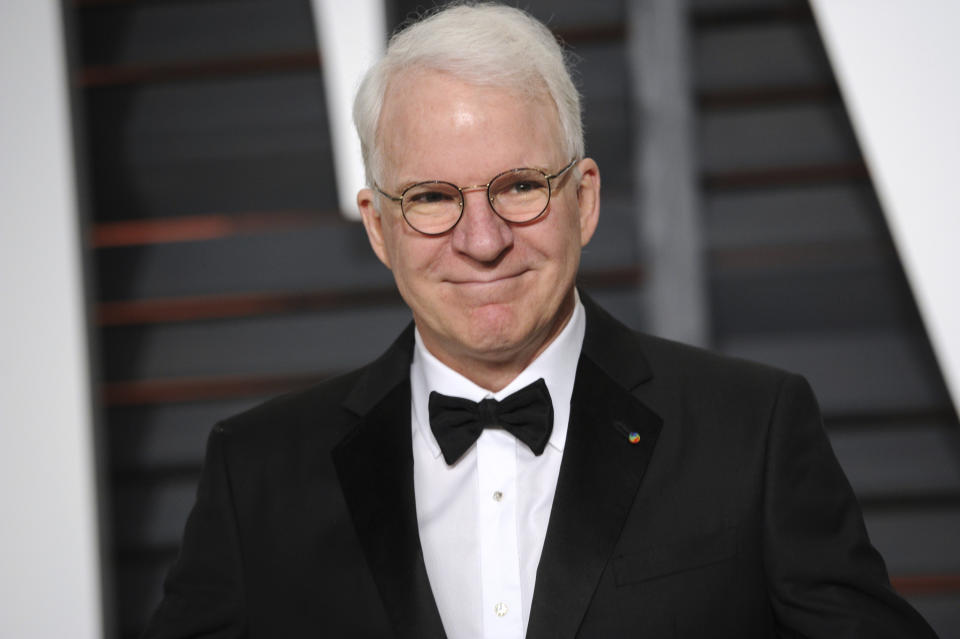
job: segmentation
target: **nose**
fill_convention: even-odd
[[[513,231],[509,224],[497,215],[491,207],[486,195],[486,189],[464,189],[464,208],[462,218],[452,232],[452,245],[455,250],[480,262],[494,262],[513,245]]]

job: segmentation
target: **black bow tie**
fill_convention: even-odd
[[[428,406],[430,425],[448,465],[455,463],[479,437],[484,428],[501,428],[508,431],[525,444],[538,456],[543,452],[551,434],[553,423],[553,406],[545,383],[542,378],[499,401],[487,398],[478,403],[461,398],[443,395],[435,391],[430,393]]]

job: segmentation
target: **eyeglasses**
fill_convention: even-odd
[[[538,169],[530,168],[519,168],[506,171],[497,175],[486,184],[462,187],[443,181],[429,181],[417,183],[408,187],[397,197],[387,194],[375,184],[373,186],[380,194],[394,202],[399,202],[404,220],[415,230],[427,236],[442,235],[455,227],[462,217],[464,206],[464,193],[485,189],[492,210],[501,218],[509,223],[520,224],[534,221],[547,209],[551,195],[551,181],[567,172],[576,162],[575,158],[557,173],[549,175]]]

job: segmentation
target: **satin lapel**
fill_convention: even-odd
[[[571,403],[570,422],[553,506],[538,571],[527,635],[527,639],[557,639],[575,636],[605,567],[619,537],[645,471],[661,428],[661,419],[587,356],[581,356]],[[630,434],[635,434],[636,444],[630,441]]]
[[[405,342],[399,341],[370,371],[366,380],[362,380],[349,403],[362,413],[362,423],[333,450],[333,459],[352,519],[385,608],[398,638],[421,639],[441,639],[445,635],[428,580],[420,544],[415,509],[410,414],[410,390],[404,366],[409,367]],[[376,397],[376,403],[368,409],[363,401]]]

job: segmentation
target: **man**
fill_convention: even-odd
[[[575,290],[580,250],[589,241],[598,223],[600,178],[597,164],[584,156],[578,97],[551,32],[521,11],[497,6],[459,6],[435,14],[393,37],[385,58],[371,70],[358,94],[355,113],[370,182],[357,198],[372,249],[391,271],[415,322],[376,363],[308,390],[283,397],[216,426],[210,438],[205,470],[177,564],[167,580],[165,597],[147,637],[532,637],[933,637],[931,629],[890,587],[882,560],[869,544],[854,497],[827,443],[810,389],[800,377],[633,333]]]

